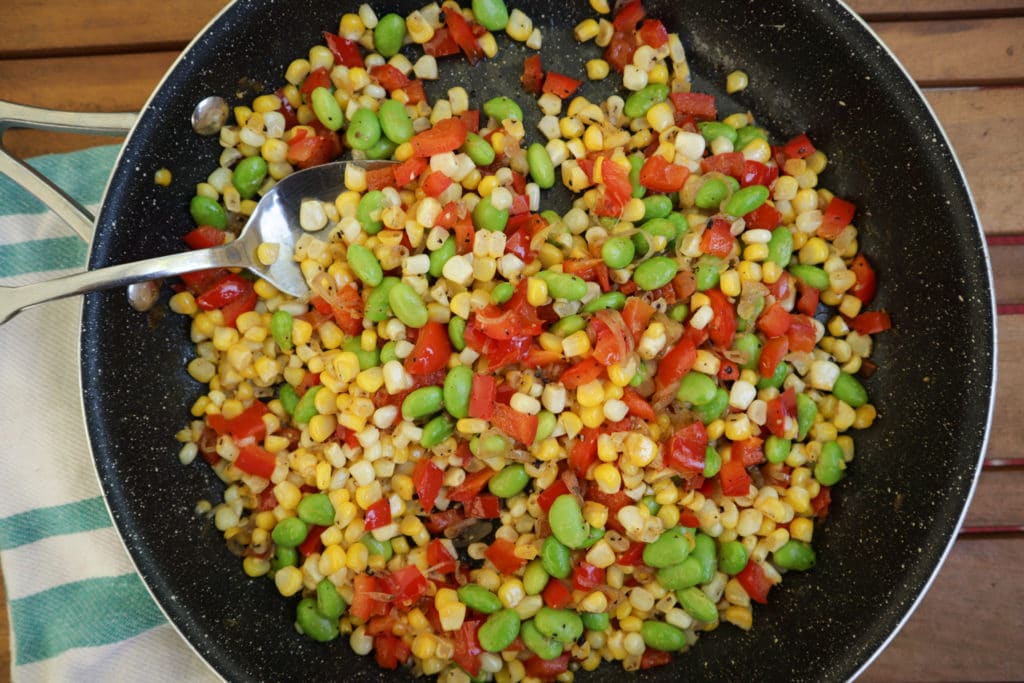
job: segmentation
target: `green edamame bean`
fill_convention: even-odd
[[[783,268],[787,267],[792,256],[793,246],[793,238],[791,230],[784,226],[779,226],[774,229],[768,244],[768,260],[773,262]]]
[[[338,591],[336,586],[329,579],[325,578],[317,584],[316,599],[317,610],[324,616],[330,619],[338,619],[344,612],[347,606],[344,599]]]
[[[441,277],[445,263],[456,254],[457,250],[457,246],[453,237],[448,237],[439,248],[430,253],[429,260],[430,263],[428,273],[435,278]]]
[[[601,310],[611,309],[620,310],[624,307],[626,297],[621,292],[615,291],[611,291],[598,296],[589,302],[581,309],[583,313],[592,313]]]
[[[633,243],[630,239],[623,237],[611,237],[603,243],[601,252],[603,260],[609,268],[618,269],[624,268],[631,263],[635,255],[635,247]]]
[[[380,102],[377,115],[382,132],[387,139],[396,144],[401,144],[409,141],[414,135],[413,124],[404,104],[396,100],[390,99]]]
[[[367,297],[364,315],[367,319],[376,322],[382,322],[388,319],[391,315],[390,306],[388,300],[389,293],[391,288],[400,281],[397,277],[389,276],[383,278],[379,285],[374,288]]]
[[[379,54],[387,58],[391,57],[398,53],[406,36],[406,24],[403,17],[395,13],[389,13],[378,19],[377,25],[374,29],[374,47]]]
[[[327,642],[336,638],[339,634],[338,619],[328,617],[320,613],[317,607],[317,602],[311,598],[304,598],[297,604],[296,617],[296,622],[300,630],[308,637],[319,642]]]
[[[523,121],[523,113],[521,108],[515,101],[508,97],[504,96],[500,96],[490,99],[484,103],[482,108],[485,115],[494,119],[499,122],[506,120]]]
[[[267,176],[268,170],[267,162],[260,156],[252,156],[244,159],[237,164],[232,175],[232,183],[243,199],[250,199],[255,195]]]
[[[721,179],[717,177],[713,177],[704,182],[698,190],[695,196],[695,203],[699,208],[708,209],[717,209],[728,194],[728,188],[725,182]]]
[[[697,587],[690,587],[678,591],[677,595],[680,605],[686,612],[699,621],[712,623],[718,619],[718,613],[715,604],[708,598],[706,594]]]
[[[538,186],[543,189],[548,189],[554,186],[555,180],[555,170],[553,162],[545,146],[536,142],[528,146],[527,155],[528,168],[531,177]]]
[[[379,352],[376,348],[369,350],[363,349],[360,337],[347,337],[343,343],[342,350],[354,353],[358,358],[360,370],[365,370],[380,364],[380,357]]]
[[[538,414],[538,425],[534,443],[538,443],[549,437],[553,432],[557,424],[557,419],[553,413],[547,410],[541,410]]]
[[[365,151],[374,146],[379,140],[382,134],[379,120],[373,110],[366,108],[359,108],[353,114],[346,130],[346,140],[351,148]]]
[[[707,121],[698,124],[698,129],[702,135],[709,144],[720,138],[726,138],[732,143],[736,142],[738,135],[736,129],[725,123],[714,121]]]
[[[475,454],[482,458],[504,455],[508,450],[512,444],[506,436],[496,433],[492,433],[478,438],[478,452]]]
[[[866,404],[868,400],[868,396],[866,390],[860,382],[852,374],[841,372],[833,386],[832,392],[835,397],[845,402],[854,408],[858,408]]]
[[[803,571],[813,568],[816,562],[816,553],[810,545],[804,542],[794,540],[790,540],[773,553],[773,562],[779,567],[790,570]]]
[[[441,387],[433,386],[416,388],[403,400],[401,410],[404,419],[413,420],[429,416],[438,412],[443,407],[443,391]]]
[[[398,146],[383,134],[375,144],[364,152],[367,158],[373,160],[384,160],[391,159]]]
[[[466,319],[454,315],[450,320],[448,326],[448,335],[454,349],[458,351],[462,351],[466,347],[464,334],[467,323]]]
[[[734,149],[741,152],[749,143],[756,139],[760,139],[767,140],[767,134],[765,130],[756,126],[748,125],[739,128],[736,132],[736,139],[734,142]]]
[[[550,271],[542,271],[537,274],[547,282],[548,291],[552,298],[570,301],[577,301],[583,298],[587,292],[587,282],[575,275]]]
[[[683,562],[690,554],[692,539],[683,527],[674,527],[665,531],[654,541],[646,545],[643,550],[643,562],[651,567],[660,568],[668,567]]]
[[[488,196],[481,199],[474,208],[472,215],[473,224],[476,229],[488,230],[494,232],[503,232],[507,224],[509,216],[509,209],[498,209],[494,207],[491,197]]]
[[[816,266],[800,264],[794,264],[787,269],[793,276],[807,285],[815,289],[821,290],[825,290],[829,288],[829,274],[823,269]]]
[[[526,595],[538,595],[544,590],[550,578],[548,573],[544,568],[542,558],[536,558],[528,563],[525,568],[522,581]]]
[[[477,134],[469,131],[462,147],[462,151],[467,154],[474,163],[478,166],[488,166],[493,163],[496,155],[493,146],[486,140]]]
[[[721,457],[718,452],[714,447],[707,445],[705,453],[705,464],[702,473],[705,479],[709,479],[717,475],[721,468]]]
[[[379,555],[383,557],[386,563],[393,557],[393,547],[390,540],[386,541],[379,541],[373,537],[372,533],[367,533],[358,541],[366,547],[370,555]]]
[[[657,289],[669,283],[676,275],[678,271],[678,264],[673,258],[666,256],[656,256],[638,265],[633,273],[633,280],[639,288],[648,291]]]
[[[641,154],[637,153],[629,156],[630,170],[629,176],[632,189],[631,196],[635,198],[643,198],[646,193],[646,188],[639,182],[640,172],[645,161],[645,157]]]
[[[822,446],[820,454],[814,468],[814,477],[821,485],[830,486],[834,485],[841,480],[845,466],[841,447],[834,441],[827,441]]]
[[[509,300],[514,294],[515,290],[512,284],[508,282],[501,282],[492,289],[490,293],[490,299],[493,304],[501,304]]]
[[[289,384],[284,384],[278,392],[278,397],[284,409],[289,415],[293,414],[300,400],[295,388]]]
[[[504,0],[472,0],[471,7],[475,20],[491,31],[500,31],[505,29],[509,20],[509,13]]]
[[[630,118],[638,118],[644,116],[653,105],[665,101],[668,97],[669,93],[669,89],[668,85],[659,83],[649,84],[643,88],[632,93],[626,100],[624,106],[623,113]]]
[[[671,242],[677,237],[678,233],[676,224],[671,220],[664,216],[658,217],[648,220],[640,226],[642,231],[653,237],[660,237],[664,238],[666,242]]]
[[[321,86],[314,89],[310,96],[313,111],[319,121],[329,130],[337,131],[345,124],[344,115],[339,103],[330,89]]]
[[[727,203],[725,208],[725,212],[730,215],[739,217],[756,210],[769,198],[769,191],[767,187],[760,185],[752,185],[740,189],[734,193]]]
[[[597,527],[590,527],[590,530],[586,539],[579,549],[588,549],[591,547],[604,537],[605,533],[605,530]]]
[[[610,625],[610,616],[604,612],[597,613],[585,612],[581,612],[580,616],[584,626],[587,630],[596,631],[605,631]]]
[[[550,328],[551,333],[560,336],[565,337],[585,328],[587,323],[585,319],[579,315],[571,315],[556,321]]]
[[[760,389],[771,387],[780,388],[789,372],[790,366],[785,361],[778,363],[772,376],[767,378],[763,377],[759,378],[756,387]]]
[[[645,620],[641,626],[641,634],[646,645],[657,650],[672,652],[683,649],[687,644],[687,639],[684,631],[668,623],[655,620]]]
[[[570,494],[564,494],[555,499],[549,510],[549,523],[553,535],[564,545],[572,549],[582,546],[586,541],[589,535],[589,526],[584,519],[580,505],[576,497]]]
[[[190,202],[190,213],[194,221],[198,225],[209,225],[225,231],[227,225],[227,216],[225,208],[215,200],[201,195],[195,195]]]
[[[293,318],[290,313],[282,309],[275,311],[271,318],[270,329],[275,342],[281,350],[287,351],[293,348],[292,334],[293,322]]]
[[[518,614],[513,609],[505,608],[491,614],[478,630],[478,640],[481,648],[488,652],[500,652],[509,646],[519,634],[521,622]]]
[[[729,392],[721,387],[716,390],[714,397],[709,401],[702,405],[694,405],[694,409],[703,423],[706,425],[722,416],[728,406]]]
[[[542,545],[541,556],[543,567],[548,575],[563,579],[568,577],[572,571],[571,551],[554,536],[549,536]]]
[[[315,404],[315,398],[323,385],[317,385],[308,389],[301,397],[292,414],[293,419],[296,424],[301,424],[308,423],[311,418],[318,414]]]
[[[363,195],[357,206],[356,217],[364,231],[368,234],[377,234],[383,227],[383,223],[380,219],[381,212],[386,206],[388,202],[386,195],[381,190],[372,190]]]
[[[413,288],[405,282],[398,282],[390,290],[388,296],[388,302],[395,316],[408,327],[421,328],[427,323],[429,318],[426,306]]]
[[[525,489],[530,480],[530,476],[526,473],[524,465],[520,463],[513,463],[506,466],[489,480],[488,487],[491,493],[501,498],[508,498],[516,495]]]
[[[673,206],[672,199],[668,196],[661,194],[654,194],[646,197],[642,200],[645,208],[643,217],[645,221],[656,219],[662,219],[668,216],[672,212]]]
[[[296,509],[299,519],[311,525],[328,526],[334,523],[335,509],[326,493],[311,493],[303,496]]]
[[[575,611],[564,609],[556,609],[546,606],[541,608],[534,617],[534,622],[539,632],[562,643],[573,643],[583,634],[583,624],[581,619]]]
[[[700,583],[707,583],[713,578],[717,567],[717,553],[715,540],[711,537],[702,533],[697,533],[694,540],[694,546],[691,552],[691,556],[697,560],[701,570]]]
[[[383,270],[378,260],[371,250],[359,244],[351,244],[348,248],[346,258],[354,274],[367,285],[375,287],[383,282]]]
[[[295,566],[298,558],[298,553],[295,547],[276,545],[274,556],[272,562],[272,566],[275,571],[287,566]]]
[[[677,303],[670,308],[667,315],[673,320],[677,322],[684,322],[689,316],[689,306],[684,303]]]
[[[297,517],[289,517],[279,521],[275,526],[271,534],[271,538],[276,545],[294,548],[298,546],[305,540],[308,533],[308,526],[304,521]]]
[[[443,401],[447,412],[457,419],[467,418],[469,414],[469,400],[471,392],[473,377],[473,373],[470,367],[461,365],[449,370],[445,378],[443,389]]]
[[[447,439],[453,433],[455,425],[454,421],[447,415],[439,415],[428,422],[423,428],[420,440],[420,444],[425,448],[432,448],[439,445]]]
[[[698,585],[702,575],[702,568],[697,558],[690,555],[682,563],[659,569],[656,576],[658,583],[667,590],[676,590]]]
[[[682,379],[676,394],[677,399],[699,406],[706,404],[714,398],[718,387],[710,376],[701,372],[689,371]]]
[[[746,567],[748,560],[748,553],[744,545],[740,541],[733,540],[722,544],[719,550],[719,568],[729,576],[733,576],[739,573]]]
[[[394,341],[389,341],[380,348],[380,362],[382,365],[392,360],[400,360],[397,355],[397,343]]]
[[[771,435],[765,440],[764,449],[765,456],[768,461],[776,464],[784,462],[789,455],[791,448],[791,444],[790,440]]]
[[[547,660],[553,659],[561,655],[564,648],[563,644],[558,640],[546,636],[538,629],[533,620],[523,622],[520,632],[520,636],[525,646],[536,655],[542,659]]]
[[[702,255],[698,260],[696,268],[694,273],[696,285],[698,291],[705,291],[717,287],[719,282],[722,264],[722,260],[716,256],[706,255]]]
[[[796,396],[797,410],[798,440],[803,440],[806,436],[814,422],[817,415],[817,405],[811,397],[805,394],[801,393]]]
[[[501,609],[502,605],[497,595],[477,584],[466,584],[457,589],[457,591],[460,601],[473,610],[486,614],[491,614]]]

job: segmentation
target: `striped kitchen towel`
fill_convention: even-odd
[[[11,631],[11,681],[128,681],[143,680],[194,681],[217,680],[214,674],[171,626],[139,578],[110,520],[87,446],[79,382],[78,340],[82,299],[72,298],[27,309],[0,328],[0,479],[5,487],[0,499],[0,552]],[[0,286],[14,286],[68,274],[84,269],[89,247],[44,206],[6,178],[0,177]],[[106,146],[73,153],[38,157],[31,164],[95,212],[120,147]]]

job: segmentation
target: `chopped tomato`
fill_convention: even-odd
[[[424,511],[429,513],[433,508],[438,494],[443,483],[444,471],[426,457],[417,463],[412,475],[414,487]]]
[[[450,507],[449,509],[429,514],[425,523],[426,527],[430,533],[435,535],[443,533],[446,528],[465,519],[463,511],[458,507]]]
[[[628,171],[615,162],[609,160],[602,163],[601,172],[603,186],[599,194],[598,203],[594,210],[597,215],[602,216],[616,217],[621,215],[626,203],[632,198],[632,186],[629,179]]]
[[[475,374],[472,381],[469,408],[469,416],[475,418],[490,419],[494,409],[497,387],[495,378],[490,375]]]
[[[684,474],[699,474],[703,472],[705,464],[705,455],[708,443],[708,436],[703,424],[699,422],[693,422],[673,434],[663,448],[663,457],[666,465]]]
[[[629,409],[629,413],[647,421],[653,421],[657,419],[657,415],[649,402],[645,399],[631,387],[624,387],[622,399]]]
[[[690,339],[683,337],[669,350],[659,363],[655,380],[655,384],[659,389],[667,387],[680,380],[692,367],[696,360],[696,346]]]
[[[782,214],[773,206],[766,202],[754,211],[747,213],[744,217],[747,229],[762,229],[771,230],[780,224]]]
[[[590,259],[566,259],[562,264],[563,272],[573,274],[584,280],[591,282],[597,282],[601,287],[602,291],[606,292],[610,290],[610,279],[608,267],[601,258],[592,258]]]
[[[852,222],[856,209],[855,205],[838,197],[833,197],[829,202],[823,213],[821,224],[817,230],[816,234],[826,239],[835,239],[842,231],[848,225]]]
[[[551,681],[557,678],[561,674],[568,670],[570,659],[570,653],[566,652],[554,658],[545,660],[536,655],[530,657],[523,662],[525,672],[527,676],[544,681]]]
[[[638,33],[642,42],[656,49],[665,45],[668,41],[668,32],[662,21],[655,19],[645,19],[641,25]]]
[[[806,134],[800,134],[791,139],[784,147],[783,150],[787,158],[805,158],[810,156],[816,151],[814,146]]]
[[[276,456],[255,444],[248,444],[240,449],[234,463],[236,467],[244,472],[270,480],[277,464]]]
[[[798,311],[808,316],[815,316],[820,299],[820,291],[808,285],[801,280],[797,282],[797,286],[799,294],[795,305]]]
[[[648,322],[655,311],[654,307],[644,299],[634,296],[627,299],[622,310],[622,314],[623,320],[627,327],[632,333],[635,341],[639,342],[640,338],[647,327]]]
[[[570,493],[568,486],[563,479],[559,478],[550,486],[539,494],[537,501],[538,505],[542,510],[546,514],[551,506],[555,499],[562,495]],[[596,448],[596,436],[594,443]]]
[[[535,439],[539,421],[537,415],[522,413],[506,405],[499,403],[494,406],[493,413],[490,419],[494,426],[509,436],[527,446],[531,445]]]
[[[453,635],[454,652],[452,658],[455,663],[475,678],[479,676],[481,665],[479,657],[483,650],[478,641],[477,632],[483,622],[479,619],[469,620],[467,619]]]
[[[769,378],[773,376],[778,365],[789,351],[789,341],[787,337],[783,336],[769,338],[764,344],[758,362],[758,372],[762,377]]]
[[[203,293],[230,272],[227,268],[211,268],[182,274],[180,278],[186,287],[193,295],[197,296]]]
[[[229,421],[228,429],[236,442],[252,439],[258,441],[263,439],[266,434],[266,425],[262,418],[269,410],[263,401],[255,400],[240,414]]]
[[[449,176],[439,171],[431,171],[425,177],[421,185],[424,192],[427,196],[436,198],[449,188],[453,182]]]
[[[673,92],[668,96],[676,112],[685,116],[691,116],[698,121],[709,120],[715,120],[717,116],[717,110],[714,95],[692,92]]]
[[[297,548],[302,557],[305,558],[321,551],[323,547],[323,543],[321,539],[321,535],[326,527],[318,525],[311,525],[308,530],[306,538]]]
[[[542,88],[543,93],[553,94],[563,100],[572,96],[583,82],[581,81],[556,72],[549,71],[545,76]]]
[[[450,553],[442,540],[438,538],[434,538],[427,544],[426,551],[427,560],[429,571],[444,575],[455,572],[457,565],[456,558]]]
[[[642,186],[655,192],[677,192],[683,187],[690,174],[689,169],[684,166],[668,162],[665,158],[659,155],[652,155],[645,160],[640,170],[639,181]]]
[[[544,74],[542,68],[541,59],[539,54],[534,54],[525,58],[521,82],[523,89],[527,92],[538,97],[542,92]]]
[[[483,519],[496,519],[500,517],[501,509],[501,503],[499,498],[492,494],[482,494],[475,497],[465,505],[465,511],[468,518]]]
[[[451,501],[467,503],[477,496],[491,478],[496,474],[495,470],[489,468],[485,468],[477,472],[467,474],[463,482],[448,492],[447,498]]]
[[[497,538],[484,552],[485,557],[492,562],[499,572],[506,574],[513,574],[526,564],[526,560],[515,555],[515,543],[506,539],[501,538]]]
[[[443,9],[447,26],[452,38],[467,58],[471,65],[485,56],[483,51],[473,33],[472,28],[468,22],[458,9],[445,6]]]
[[[411,81],[404,73],[394,66],[390,64],[381,64],[371,68],[370,73],[371,77],[377,80],[378,83],[389,92],[406,88]]]
[[[364,68],[364,63],[360,47],[356,42],[325,31],[323,35],[328,48],[334,56],[336,63],[350,68],[355,67]]]
[[[795,390],[790,386],[782,393],[768,401],[767,408],[767,417],[765,425],[773,435],[781,438],[785,436],[787,420],[796,417],[796,403]]]
[[[891,328],[891,320],[889,314],[885,312],[876,311],[862,312],[850,321],[850,327],[859,334],[875,334],[887,330]]]
[[[450,118],[440,120],[430,128],[414,135],[410,142],[412,146],[414,154],[421,157],[429,157],[439,154],[456,150],[464,144],[468,132],[464,122],[458,118]]]
[[[823,519],[827,516],[829,507],[831,502],[830,486],[821,486],[818,495],[811,500],[811,506],[816,516]]]
[[[709,289],[704,293],[708,296],[713,313],[712,321],[707,326],[711,341],[715,345],[723,349],[730,348],[737,329],[735,308],[724,294],[718,289]]]
[[[199,226],[185,235],[183,239],[190,248],[195,249],[207,248],[217,246],[224,244],[227,233],[221,229],[211,226]]]
[[[561,609],[569,605],[572,600],[572,591],[564,581],[551,577],[542,592],[542,597],[545,605],[554,609]]]
[[[732,447],[732,458],[738,457],[745,467],[749,467],[764,462],[764,455],[762,446],[763,440],[758,437],[752,437],[739,441],[733,442]]]
[[[563,371],[559,377],[559,381],[564,385],[566,389],[572,390],[577,388],[582,385],[599,378],[604,372],[604,367],[591,356],[583,360]]]
[[[780,302],[776,301],[769,306],[759,317],[756,324],[758,329],[769,337],[774,337],[784,335],[791,325],[792,317],[790,313],[784,308]]]
[[[395,187],[397,183],[395,175],[395,167],[390,164],[380,168],[366,170],[366,181],[368,190],[379,190],[389,187]]]
[[[638,541],[632,541],[627,550],[622,553],[617,559],[617,564],[624,566],[637,566],[643,564],[642,556],[645,543]]]
[[[639,667],[642,670],[668,665],[672,660],[672,652],[668,651],[659,650],[652,648],[646,648],[641,656]]]
[[[744,163],[744,170],[739,180],[742,187],[754,185],[770,186],[778,177],[779,171],[777,166],[770,166],[754,160],[747,159]]]
[[[330,162],[338,156],[342,150],[341,140],[337,134],[332,131],[327,131],[321,134],[309,134],[303,129],[299,129],[300,133],[295,135],[288,143],[287,161],[301,169],[308,168]]]
[[[851,262],[849,268],[854,274],[856,278],[855,284],[849,289],[849,293],[861,300],[865,304],[870,303],[874,298],[876,291],[876,275],[874,269],[863,254],[858,254]]]
[[[745,160],[741,152],[724,152],[706,158],[701,161],[701,168],[703,173],[718,172],[735,178],[739,180],[744,172]]]
[[[400,189],[411,183],[418,178],[423,171],[427,169],[428,163],[426,159],[418,157],[411,157],[411,158],[394,166],[392,170],[396,186]]]
[[[816,330],[811,320],[808,316],[796,315],[791,316],[791,323],[785,335],[789,343],[789,351],[808,352],[813,351],[817,338]]]
[[[620,313],[613,309],[597,311],[590,320],[588,327],[595,337],[596,341],[591,357],[602,365],[607,366],[624,361],[633,353],[635,343],[632,334],[626,326]]]
[[[321,87],[332,89],[333,87],[330,78],[329,71],[324,67],[318,67],[310,72],[303,81],[299,92],[308,97],[316,88]]]
[[[744,496],[748,494],[751,481],[750,475],[746,470],[744,465],[740,457],[736,456],[722,462],[719,477],[723,494],[730,496]]]
[[[704,253],[724,258],[727,257],[732,250],[735,243],[735,239],[731,233],[730,223],[723,219],[717,218],[712,221],[712,226],[704,231],[701,237],[700,246],[700,250]]]
[[[378,577],[366,574],[357,574],[353,579],[353,600],[348,612],[365,623],[373,616],[386,615],[389,608],[387,602],[379,598],[383,593]]]
[[[646,11],[642,4],[641,0],[629,0],[620,7],[613,20],[613,24],[616,30],[626,32],[634,31],[639,23],[646,15]]]
[[[632,64],[634,54],[636,50],[636,46],[634,37],[632,33],[616,30],[613,35],[603,54],[604,58],[617,72],[622,73],[627,65]]]
[[[459,53],[459,48],[447,27],[440,27],[436,29],[433,37],[423,45],[424,51],[427,54],[436,57],[450,56]]]
[[[435,321],[428,321],[418,332],[416,342],[410,355],[405,359],[404,366],[406,371],[412,374],[426,374],[442,369],[446,367],[452,350],[448,333],[445,326]]]
[[[750,560],[742,571],[735,576],[737,580],[752,600],[761,604],[767,604],[768,593],[773,584],[768,578],[763,568],[757,562]]]
[[[405,92],[408,99],[407,104],[414,105],[427,102],[427,98],[422,80],[414,79],[409,82],[405,89]]]
[[[366,509],[364,517],[364,525],[367,530],[371,530],[386,526],[391,523],[392,519],[390,504],[388,498],[382,498]]]
[[[392,670],[397,669],[399,664],[405,664],[411,656],[411,648],[401,637],[392,635],[388,633],[381,633],[374,637],[374,656],[377,663],[382,669]]]
[[[605,569],[584,561],[577,564],[572,570],[573,587],[578,590],[590,591],[605,583]]]
[[[428,580],[415,565],[408,565],[402,568],[393,571],[383,579],[387,592],[391,593],[396,604],[401,608],[408,609],[428,590]]]
[[[252,289],[252,282],[238,274],[228,273],[212,286],[197,297],[196,302],[199,308],[203,310],[211,310],[221,308],[238,298],[244,296],[246,292]]]

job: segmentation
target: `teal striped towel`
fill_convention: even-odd
[[[12,681],[128,681],[145,680],[194,681],[217,680],[213,673],[170,625],[139,578],[110,520],[87,446],[79,382],[78,340],[82,299],[72,298],[27,309],[0,328],[0,435],[0,479],[5,485],[0,501],[0,556],[6,588],[11,629]],[[15,286],[83,270],[89,247],[44,206],[6,178],[0,177],[0,286]],[[73,153],[38,157],[31,164],[95,212],[120,147],[106,146]]]

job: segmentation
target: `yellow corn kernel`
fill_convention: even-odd
[[[652,106],[648,110],[645,116],[646,120],[653,130],[660,133],[666,130],[674,125],[674,113],[673,106],[667,102],[660,102]],[[674,151],[674,144],[672,148]]]
[[[752,626],[752,609],[748,606],[731,605],[725,609],[723,616],[726,621],[744,630],[749,630]]]
[[[349,570],[357,573],[365,571],[368,565],[369,557],[369,552],[367,546],[361,543],[354,543],[348,547],[346,554],[346,565]]]
[[[562,338],[551,333],[546,332],[541,334],[538,340],[542,348],[549,351],[561,352],[562,348],[561,344],[562,342]]]
[[[540,278],[534,277],[530,277],[527,281],[527,302],[533,306],[542,306],[546,304],[548,300],[548,289],[546,281]]]
[[[509,20],[505,30],[509,37],[518,42],[525,42],[530,36],[533,30],[533,22],[527,15],[517,8],[510,11]]]
[[[337,426],[336,418],[332,415],[317,415],[309,420],[309,429],[310,437],[318,443],[322,443],[328,438],[334,434]]]
[[[622,484],[622,476],[616,465],[609,463],[602,463],[593,468],[593,478],[603,492],[609,494],[618,492],[621,488]]]
[[[604,528],[607,522],[608,516],[608,509],[605,505],[592,501],[586,501],[583,506],[583,514],[584,518],[592,527],[599,528]]]
[[[748,86],[749,82],[748,76],[745,72],[738,70],[728,73],[726,80],[726,91],[731,94],[742,91]]]
[[[556,439],[552,437],[547,437],[534,449],[534,454],[537,459],[544,462],[554,461],[559,459],[563,452]]]
[[[805,159],[807,169],[819,175],[824,171],[827,166],[827,157],[824,152],[817,150]]]
[[[735,297],[739,296],[741,292],[741,279],[740,274],[737,270],[729,269],[722,273],[720,277],[720,289],[725,296]]]
[[[798,255],[801,264],[812,265],[818,265],[823,263],[828,259],[829,253],[828,243],[823,239],[819,237],[811,237],[807,241],[800,249]]]
[[[593,407],[581,408],[580,415],[581,420],[585,426],[593,429],[598,427],[606,420],[602,406],[595,406]]]
[[[585,330],[579,330],[562,340],[562,352],[568,358],[588,355],[591,350],[591,343],[588,337]],[[531,282],[537,278],[530,278]],[[528,286],[528,300],[529,298],[529,284]],[[543,287],[546,289],[546,282]]]
[[[397,161],[404,161],[413,157],[415,153],[411,143],[406,142],[399,145],[395,148],[394,156]]]
[[[278,570],[274,576],[275,584],[281,595],[288,597],[296,594],[303,587],[303,576],[302,572],[298,567],[290,566],[285,566]]]
[[[606,0],[590,0],[590,5],[593,10],[599,14],[607,14],[611,11],[610,7],[610,3]]]
[[[800,541],[807,543],[811,542],[813,535],[813,522],[810,518],[804,517],[796,517],[790,522],[789,533],[791,538]]]
[[[498,597],[504,607],[509,608],[514,608],[522,599],[525,595],[525,591],[522,581],[517,578],[510,578],[503,582],[497,592]]]
[[[577,41],[582,43],[590,40],[596,37],[598,32],[598,24],[596,20],[592,18],[588,18],[577,24],[574,30],[574,36]]]
[[[638,222],[643,218],[646,208],[641,198],[635,197],[631,197],[626,203],[622,211],[621,220],[628,222]]]
[[[194,315],[199,311],[194,297],[189,291],[185,290],[172,296],[169,302],[169,307],[174,312],[183,315]]]
[[[498,48],[495,36],[489,30],[478,37],[477,41],[482,51],[487,58],[492,58],[497,54]]]
[[[610,67],[607,61],[597,58],[586,61],[586,71],[588,79],[593,80],[601,80],[607,77],[610,72]]]
[[[668,67],[664,62],[656,62],[653,66],[648,74],[648,84],[666,84],[669,82],[670,74]]]
[[[872,404],[864,404],[864,405],[856,409],[856,416],[852,426],[857,429],[865,429],[871,426],[876,418],[877,412],[875,408]]]
[[[582,407],[590,407],[599,406],[605,399],[605,393],[601,383],[598,379],[581,385],[577,389],[577,400]]]
[[[456,430],[464,434],[477,434],[481,433],[487,429],[489,425],[486,421],[478,418],[461,418],[456,423]]]

